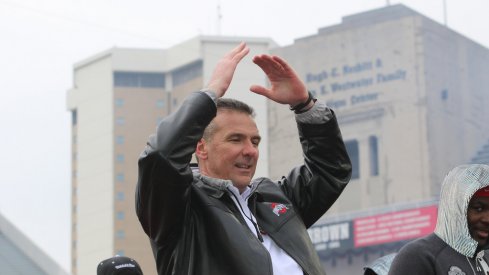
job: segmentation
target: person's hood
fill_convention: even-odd
[[[473,195],[476,191],[489,185],[489,166],[481,164],[473,164],[469,165],[463,165],[456,167],[449,172],[445,178],[442,185],[440,195],[437,223],[434,233],[456,251],[468,257],[474,257],[478,244],[470,235],[468,228],[467,217],[467,211],[469,202]]]
[[[368,270],[372,271],[369,273],[372,274],[372,272],[378,275],[387,275],[389,271],[390,267],[391,264],[396,255],[396,253],[391,253],[375,260],[371,263],[368,265],[364,267],[365,274],[369,274],[367,271]]]

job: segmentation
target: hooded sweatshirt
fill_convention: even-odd
[[[409,243],[401,249],[395,258],[390,268],[389,275],[400,275],[404,274],[415,275],[435,274],[452,275],[489,274],[488,255],[484,255],[484,250],[477,252],[478,243],[470,236],[467,220],[467,213],[469,202],[476,191],[489,185],[489,166],[480,164],[458,166],[451,170],[445,178],[441,188],[437,223],[434,233]]]

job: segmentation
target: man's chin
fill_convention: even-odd
[[[235,186],[239,188],[242,188],[250,185],[251,181],[251,177],[239,177],[232,180],[232,181]]]

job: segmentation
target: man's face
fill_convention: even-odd
[[[479,248],[484,246],[488,243],[489,235],[489,197],[473,197],[469,203],[467,214],[468,229],[472,238],[478,242]]]
[[[230,110],[224,109],[219,111],[213,121],[215,128],[214,132],[207,141],[202,139],[198,144],[196,153],[199,158],[199,164],[200,172],[204,175],[216,178],[231,180],[236,187],[242,192],[250,183],[254,175],[259,154],[258,146],[260,141],[260,137],[255,123],[252,117],[247,114]]]

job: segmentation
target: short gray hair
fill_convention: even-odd
[[[225,109],[226,110],[234,111],[246,114],[254,118],[255,116],[255,112],[253,108],[247,104],[241,101],[235,99],[227,98],[217,98],[216,103],[217,111]],[[212,137],[216,130],[216,124],[212,122],[204,129],[203,139],[207,141]]]

